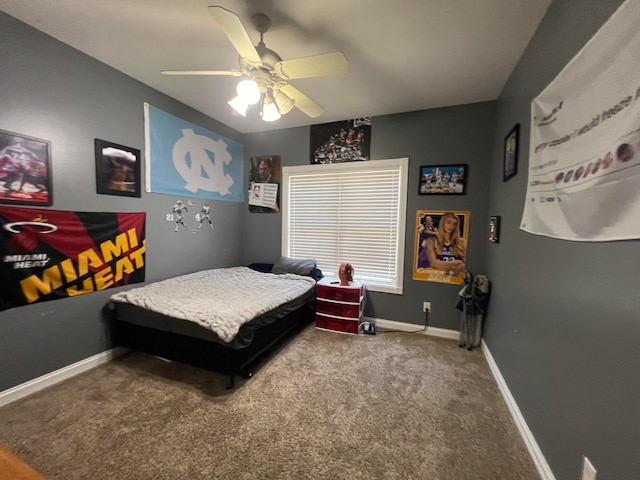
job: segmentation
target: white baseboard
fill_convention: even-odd
[[[482,340],[482,350],[501,393],[506,403],[522,437],[542,480],[555,480],[555,477],[536,441],[507,385],[484,340]]]
[[[96,367],[128,352],[128,349],[121,347],[117,347],[72,364],[50,373],[4,391],[0,393],[0,407],[8,404],[33,393],[72,377],[78,374]]]
[[[374,322],[378,328],[383,328],[393,330],[399,330],[405,332],[410,332],[422,329],[422,325],[388,320],[369,317],[365,317],[364,320],[370,322]],[[459,339],[459,332],[456,330],[445,329],[436,327],[427,327],[427,329],[419,333],[427,335],[450,339],[457,340]]]

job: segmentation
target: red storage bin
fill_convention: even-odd
[[[316,317],[316,327],[322,329],[355,334],[359,333],[359,326],[362,320],[365,289],[364,283],[360,281],[353,281],[347,286],[341,286],[336,278],[324,278],[317,283]]]
[[[357,320],[341,319],[336,317],[332,317],[317,313],[316,316],[316,327],[322,329],[355,334],[359,333],[359,321]]]
[[[352,282],[352,286],[347,286],[333,285],[322,282],[326,279],[322,279],[317,285],[317,297],[339,301],[358,303],[360,303],[361,298],[364,294],[364,284],[361,282]]]
[[[360,303],[343,303],[317,298],[316,309],[317,312],[335,316],[341,316],[354,318],[358,318],[360,315]]]

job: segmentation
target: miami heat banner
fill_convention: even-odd
[[[640,117],[640,0],[627,0],[561,72],[532,103],[528,186],[521,228],[531,233],[573,241],[608,241],[640,238]]]
[[[0,207],[0,306],[0,310],[46,301],[69,297],[145,281],[145,213],[111,213],[77,212],[32,208]]]

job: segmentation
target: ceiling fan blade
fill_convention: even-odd
[[[164,70],[160,73],[167,75],[215,75],[242,76],[243,72],[236,70]]]
[[[279,76],[285,79],[290,79],[307,78],[320,76],[339,75],[347,73],[348,67],[348,61],[342,52],[334,52],[312,56],[302,57],[300,58],[280,61],[275,65],[275,69]]]
[[[220,6],[208,6],[209,11],[216,20],[241,57],[253,62],[261,62],[261,59],[254,46],[247,32],[236,14]]]
[[[295,107],[299,108],[305,114],[312,118],[318,117],[320,115],[324,112],[324,108],[294,87],[289,84],[286,84],[280,88],[281,91],[290,97],[295,101]]]

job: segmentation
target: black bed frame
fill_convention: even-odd
[[[251,378],[258,362],[270,352],[276,345],[288,335],[300,330],[314,319],[314,312],[311,306],[306,305],[272,323],[255,331],[253,341],[245,348],[232,348],[220,343],[133,324],[112,317],[112,322],[114,338],[119,345],[161,357],[214,371],[228,376],[227,389],[235,387],[235,376],[240,375],[245,378]]]

